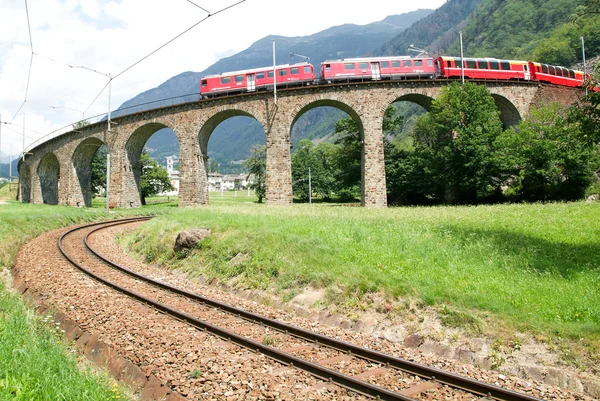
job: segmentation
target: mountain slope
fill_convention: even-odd
[[[458,31],[466,22],[475,8],[480,4],[482,0],[450,0],[430,14],[374,51],[374,55],[408,55],[407,49],[410,44],[420,48],[426,48],[431,55],[444,54],[446,49],[452,44],[458,35]]]
[[[585,38],[587,55],[590,59],[600,53],[600,15],[594,13],[579,17],[575,16],[579,8],[585,4],[586,0],[514,0],[510,1],[494,0],[483,0],[463,31],[465,54],[474,57],[481,56],[520,59],[532,59],[541,62],[569,67],[577,63],[581,63],[582,58],[581,47],[581,36]],[[459,52],[459,46],[456,41],[450,49],[451,52]]]

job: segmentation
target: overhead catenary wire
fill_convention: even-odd
[[[109,75],[109,81],[103,87],[83,113],[84,115],[89,110],[107,88],[112,80],[128,71],[167,46],[212,16],[216,15],[233,8],[247,0],[240,0],[213,13],[191,1],[187,1],[207,13],[208,15],[159,47],[126,68],[117,74],[111,77]],[[33,57],[37,56],[44,59],[73,68],[72,64],[62,62],[46,56],[39,54],[34,51],[29,12],[28,7],[27,0],[24,0],[28,25],[28,29],[31,55],[24,100],[11,120],[11,124],[19,114],[28,101],[28,95],[33,64]],[[103,75],[107,75],[94,70],[93,71]],[[57,108],[51,105],[46,107]],[[28,130],[34,132],[36,131]],[[29,137],[27,138],[34,139]]]
[[[209,14],[209,16],[211,15],[210,11],[207,10],[195,3],[190,0],[187,0],[187,2],[188,2],[199,8]]]
[[[233,4],[223,8],[213,13],[212,14],[205,10],[209,15],[208,15],[179,34],[147,55],[143,57],[139,60],[134,63],[117,74],[113,76],[113,80],[137,65],[159,51],[185,34],[212,16],[216,15],[234,7],[246,1],[247,0],[241,0]]]
[[[33,62],[34,52],[30,20],[27,2],[27,0],[24,0],[27,20],[29,37],[30,45],[30,51],[31,51],[29,67],[28,76],[27,80],[25,93],[24,100],[13,117],[11,123],[18,115],[27,101],[29,87]]]

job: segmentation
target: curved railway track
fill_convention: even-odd
[[[85,225],[67,231],[58,239],[58,247],[66,259],[83,272],[98,281],[128,296],[201,331],[259,354],[264,355],[280,364],[303,371],[319,379],[320,383],[313,386],[315,390],[325,387],[339,386],[365,396],[385,400],[446,399],[469,400],[480,399],[522,401],[540,400],[531,396],[368,349],[303,329],[229,305],[213,300],[140,274],[111,260],[94,249],[89,240],[100,231],[120,225],[145,221],[150,217],[142,217]],[[88,259],[73,256],[82,246],[90,254]]]

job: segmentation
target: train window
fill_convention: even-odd
[[[489,63],[490,69],[497,70],[499,69],[499,62],[497,61],[489,61]]]
[[[264,72],[258,72],[256,75],[256,79],[264,79]]]
[[[430,67],[433,67],[433,61],[432,59],[428,59],[427,61],[427,65]]]
[[[479,69],[489,69],[488,62],[485,60],[480,60],[478,61]]]
[[[500,65],[502,70],[511,70],[511,67],[509,62],[507,61],[500,61]]]
[[[268,71],[267,73],[267,77],[272,79],[274,76],[274,75],[273,71]]]
[[[549,66],[549,73],[553,75],[556,75],[555,67],[551,66]]]
[[[279,76],[286,76],[288,72],[286,69],[281,69],[283,70],[279,70],[278,73]]]
[[[243,82],[245,77],[244,75],[237,75],[234,77],[234,81],[238,83],[241,82]]]
[[[475,69],[477,68],[476,61],[473,59],[466,59],[466,67],[471,69]]]
[[[202,87],[203,86],[207,86],[207,80],[201,80]]]
[[[414,66],[417,67],[422,67],[423,65],[423,60],[414,60]]]
[[[231,77],[221,77],[221,84],[229,84],[231,81]]]
[[[347,70],[354,70],[355,66],[354,63],[345,63],[344,65],[344,69]]]
[[[389,61],[382,61],[380,64],[381,68],[389,68]]]
[[[393,68],[399,68],[400,66],[400,62],[398,61],[392,61],[391,65],[392,65]]]
[[[542,64],[542,71],[544,74],[548,74],[548,66],[546,64]]]
[[[447,66],[448,68],[452,68],[452,61],[450,60],[447,61]]]
[[[412,63],[411,60],[404,60],[403,63],[403,67],[412,67]]]
[[[331,65],[329,64],[325,64],[325,69],[326,71],[330,71],[331,69]]]
[[[290,69],[290,74],[293,75],[298,75],[299,71],[300,70],[296,67],[294,67]]]
[[[575,72],[573,70],[569,70],[569,76],[571,79],[575,79]]]
[[[304,69],[304,73],[310,73],[311,71],[311,67],[309,66],[305,66]]]
[[[358,64],[358,68],[361,69],[368,69],[369,67],[369,63],[367,62],[359,62]]]

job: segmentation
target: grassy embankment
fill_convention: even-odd
[[[61,339],[60,333],[50,317],[41,318],[25,305],[20,297],[9,293],[5,287],[5,283],[0,280],[0,400],[28,401],[35,400],[83,400],[98,401],[127,399],[126,391],[120,388],[105,375],[88,368],[82,370],[78,365],[77,355],[69,352]],[[8,193],[8,185],[0,189],[0,200],[9,202],[0,206],[0,267],[13,265],[15,255],[21,245],[43,232],[64,226],[103,219],[107,217],[102,209],[79,209],[56,206],[34,205],[23,205],[14,201],[14,195]],[[118,212],[119,215],[139,213],[139,211]]]
[[[248,199],[212,197],[210,208],[183,210],[155,219],[124,240],[149,261],[162,263],[200,275],[227,280],[234,278],[239,285],[278,291],[282,297],[289,299],[308,285],[326,289],[326,302],[349,314],[373,307],[381,309],[381,305],[369,305],[369,300],[383,297],[400,312],[411,302],[436,308],[447,325],[464,327],[476,333],[500,330],[500,334],[518,330],[529,332],[562,351],[564,357],[582,368],[600,359],[600,204],[571,203],[566,204],[505,205],[469,207],[394,208],[378,210],[320,205],[298,205],[288,208],[266,208],[257,204],[247,205]],[[194,251],[185,258],[172,252],[173,239],[179,231],[192,227],[207,227],[213,234],[203,242],[201,251]]]

